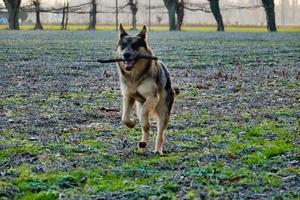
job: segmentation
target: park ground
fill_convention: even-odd
[[[154,146],[155,128],[153,123],[149,152],[141,153],[136,147],[142,133],[139,128],[129,129],[121,124],[121,97],[116,70],[114,64],[102,65],[94,61],[99,58],[113,58],[116,45],[117,31],[0,31],[0,199],[181,199],[299,199],[300,195],[300,63],[300,33],[226,33],[204,32],[149,32],[149,43],[156,55],[166,63],[172,76],[173,84],[179,86],[181,92],[176,101],[168,129],[166,133],[165,156],[160,156],[152,153]]]

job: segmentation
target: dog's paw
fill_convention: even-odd
[[[143,149],[147,147],[147,143],[142,141],[141,140],[138,144],[138,147]]]
[[[134,128],[136,124],[134,121],[130,120],[125,120],[127,121],[123,120],[123,122],[126,126],[130,128]]]
[[[161,149],[161,151],[157,150],[154,150],[153,153],[157,155],[164,156],[165,155]]]
[[[147,143],[143,142],[139,142],[137,145],[137,152],[143,155],[144,155],[148,152],[147,149]]]

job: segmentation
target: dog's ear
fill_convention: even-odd
[[[138,36],[145,40],[147,31],[146,25],[144,25],[142,29],[137,35]]]
[[[123,26],[120,22],[119,29],[120,39],[128,35],[128,34],[123,27]]]

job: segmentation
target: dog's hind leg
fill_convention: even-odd
[[[127,97],[123,97],[123,106],[122,121],[127,127],[132,128],[134,127],[136,123],[130,119],[130,116],[134,102],[135,100],[132,98]]]
[[[161,97],[159,102],[156,108],[155,112],[157,120],[156,119],[157,125],[157,134],[156,138],[155,151],[153,152],[156,152],[162,155],[163,155],[163,151],[164,135],[164,131],[166,128],[168,124],[171,111],[172,105],[174,101],[174,94],[172,90],[167,90],[169,91],[162,92],[160,97]]]
[[[164,131],[167,126],[169,119],[169,112],[164,110],[166,110],[167,109],[163,109],[164,111],[160,110],[159,114],[157,116],[157,132],[155,148],[154,152],[156,152],[160,154],[161,155],[163,155],[163,151],[164,135]]]

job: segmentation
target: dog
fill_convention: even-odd
[[[128,128],[132,128],[137,124],[130,118],[134,103],[136,106],[136,113],[142,129],[142,137],[137,146],[145,152],[149,141],[150,118],[156,119],[157,125],[157,134],[154,152],[163,155],[164,131],[167,127],[172,107],[175,97],[179,92],[179,88],[173,88],[171,84],[170,74],[165,66],[161,61],[157,61],[146,59],[135,59],[140,55],[153,56],[153,52],[149,47],[147,41],[147,29],[145,25],[139,33],[135,35],[131,35],[124,30],[122,24],[119,25],[119,38],[116,56],[125,60],[116,63],[119,76],[121,90],[123,98],[123,104],[122,121]]]

